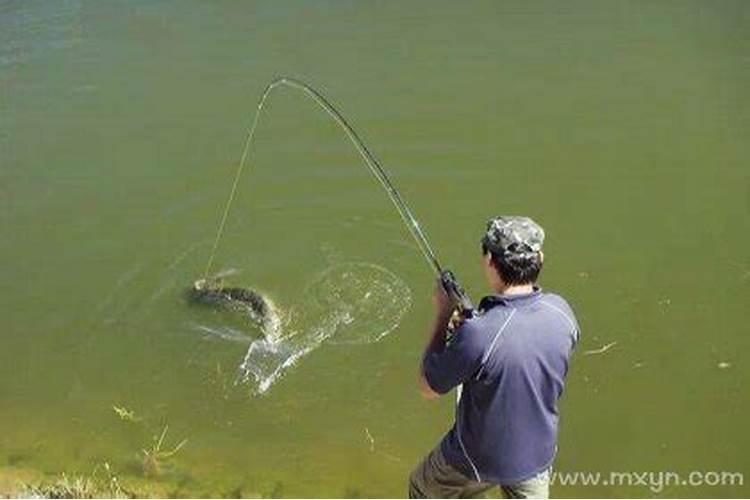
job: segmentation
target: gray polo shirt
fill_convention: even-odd
[[[485,297],[480,303],[477,315],[457,328],[450,340],[442,350],[426,352],[423,361],[424,375],[431,388],[442,394],[463,383],[462,395],[456,409],[456,423],[441,442],[441,449],[449,463],[476,480],[504,484],[513,484],[529,478],[549,467],[554,459],[557,448],[558,416],[557,401],[562,393],[570,355],[578,339],[579,328],[572,310],[564,299],[535,287],[533,293],[513,296],[497,295]]]

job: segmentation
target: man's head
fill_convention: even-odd
[[[486,265],[487,277],[494,289],[505,288],[509,286],[534,284],[542,268],[543,255],[542,246],[545,235],[544,230],[530,218],[518,216],[500,216],[492,218],[488,221],[486,230],[481,242]]]

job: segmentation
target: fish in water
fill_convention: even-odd
[[[258,291],[240,287],[225,287],[221,279],[198,279],[188,290],[188,297],[191,302],[203,304],[245,314],[253,323],[259,326],[267,338],[276,338],[280,334],[282,321],[278,309],[272,300]]]

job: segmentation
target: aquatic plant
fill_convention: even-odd
[[[135,415],[134,411],[128,409],[124,407],[119,407],[115,405],[112,405],[113,410],[115,413],[121,420],[134,423],[137,423],[141,421],[141,418]]]
[[[149,477],[156,477],[160,475],[163,469],[164,463],[178,453],[188,440],[184,439],[169,451],[162,451],[162,447],[168,428],[166,424],[158,440],[155,437],[153,446],[149,449],[142,449],[143,456],[142,465],[144,476]]]

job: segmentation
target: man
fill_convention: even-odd
[[[439,283],[433,298],[436,316],[422,363],[419,389],[427,399],[436,398],[456,387],[461,391],[453,427],[411,474],[409,492],[411,498],[473,497],[498,484],[507,498],[548,498],[551,466],[557,451],[558,412],[557,401],[562,393],[570,355],[578,339],[579,331],[573,312],[563,298],[543,291],[535,284],[542,267],[544,230],[532,220],[525,217],[505,216],[490,219],[482,241],[483,267],[489,286],[495,293],[482,299],[474,316],[449,328],[454,305]],[[447,341],[446,330],[453,330]]]

